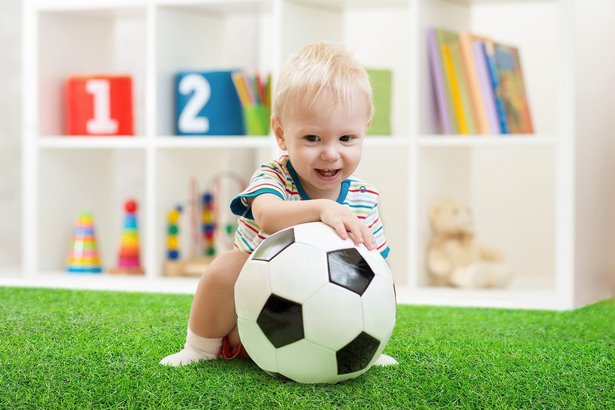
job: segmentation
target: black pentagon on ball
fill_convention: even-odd
[[[369,265],[355,248],[349,248],[333,251],[327,253],[328,267],[330,282],[334,283],[360,295],[362,295],[369,285],[375,275]]]
[[[295,242],[294,229],[290,228],[276,233],[267,238],[254,252],[252,256],[253,260],[270,261],[282,251]]]
[[[257,324],[271,343],[277,348],[284,346],[304,338],[302,308],[301,304],[289,300],[273,294],[268,298],[257,319]]]
[[[378,348],[380,343],[377,339],[362,331],[355,339],[338,351],[336,353],[338,375],[351,373],[362,370],[369,364]]]

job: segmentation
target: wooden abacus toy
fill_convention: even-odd
[[[216,205],[217,198],[222,198],[221,185],[223,179],[231,179],[237,182],[239,193],[245,188],[245,182],[239,177],[231,173],[226,172],[218,175],[212,179],[211,188],[200,195],[198,199],[196,194],[197,190],[194,178],[190,184],[190,199],[184,204],[178,205],[167,213],[167,243],[166,260],[164,264],[163,271],[166,276],[200,276],[220,250],[232,247],[232,237],[237,224],[225,221],[220,211],[226,207],[220,207]],[[188,257],[182,257],[180,246],[180,219],[183,212],[187,207],[190,214],[188,227],[191,231],[191,249]],[[200,224],[198,217],[200,213]],[[232,217],[233,221],[237,218]]]

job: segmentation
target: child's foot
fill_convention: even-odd
[[[174,367],[183,366],[195,363],[202,361],[207,360],[217,359],[217,355],[212,355],[195,349],[187,345],[183,349],[176,353],[163,358],[160,362],[161,365],[173,366]]]
[[[219,355],[222,344],[222,338],[206,338],[197,335],[188,328],[186,342],[183,349],[177,353],[167,356],[160,361],[160,364],[177,367],[187,365],[201,361],[217,359]]]
[[[383,354],[382,353],[374,364],[376,366],[385,366],[396,365],[398,364],[397,360],[390,356]]]

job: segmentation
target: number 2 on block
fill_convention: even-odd
[[[88,120],[86,124],[88,134],[113,134],[117,132],[118,128],[118,121],[110,118],[110,110],[111,106],[110,99],[110,83],[106,80],[97,79],[87,80],[86,87],[87,93],[93,95],[93,118]]]
[[[184,77],[180,80],[178,88],[180,93],[184,95],[193,94],[184,107],[179,117],[178,126],[181,133],[205,133],[209,131],[209,122],[208,118],[198,116],[199,113],[209,100],[211,95],[211,88],[209,83],[203,76],[196,74],[191,74]]]

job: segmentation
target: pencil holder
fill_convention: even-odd
[[[270,116],[271,108],[260,104],[248,105],[243,107],[243,111],[245,130],[245,135],[265,136],[269,134]]]

